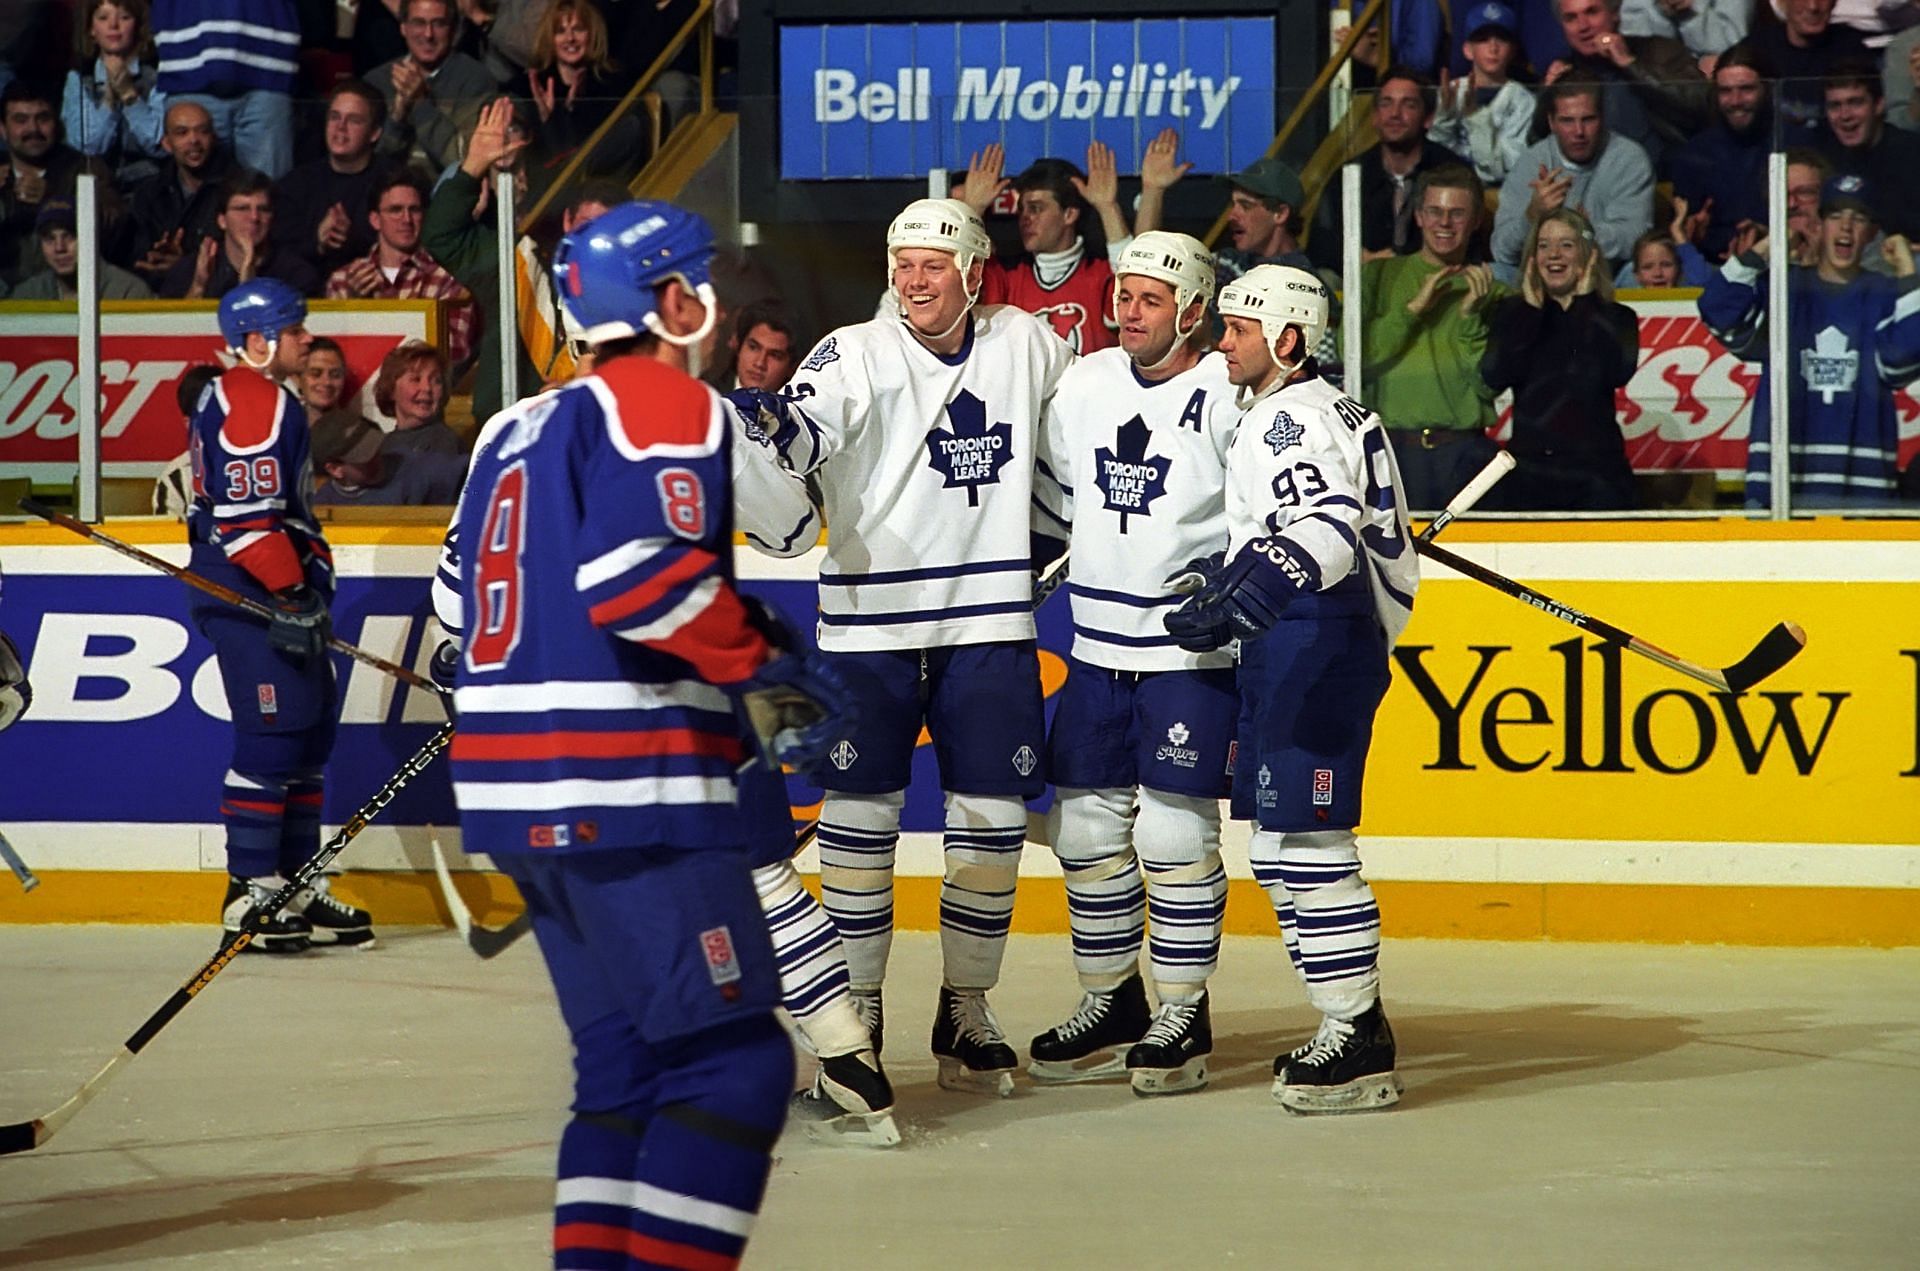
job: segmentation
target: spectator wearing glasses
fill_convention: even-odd
[[[381,153],[403,159],[416,154],[433,170],[440,171],[460,158],[460,142],[473,129],[481,110],[497,89],[481,62],[452,48],[455,11],[446,0],[404,0],[401,27],[408,53],[373,70],[366,79],[387,101],[387,122],[378,145]]]
[[[447,348],[456,376],[473,358],[476,314],[473,296],[422,247],[421,238],[427,198],[426,186],[409,174],[398,172],[383,177],[372,189],[365,218],[375,232],[375,241],[368,253],[345,264],[328,276],[325,292],[328,299],[432,299],[446,301],[443,312],[447,327]]]

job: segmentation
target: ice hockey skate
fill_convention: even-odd
[[[1086,991],[1074,1013],[1059,1025],[1031,1040],[1029,1074],[1042,1083],[1059,1084],[1097,1080],[1127,1075],[1126,1053],[1147,1031],[1152,1018],[1141,975],[1137,971],[1110,992]]]
[[[1394,1070],[1396,1051],[1393,1035],[1381,1005],[1377,1000],[1362,1015],[1349,1022],[1326,1017],[1304,1053],[1297,1051],[1275,1060],[1274,1096],[1288,1111],[1304,1115],[1351,1113],[1384,1109],[1398,1102],[1403,1085]]]
[[[310,946],[312,927],[308,920],[293,912],[290,905],[260,924],[246,947],[248,951],[268,953],[302,953]],[[252,914],[270,899],[282,883],[277,877],[251,880],[231,876],[223,905],[222,922],[226,933],[239,933]]]
[[[285,912],[305,919],[311,928],[309,942],[313,947],[351,947],[372,948],[376,941],[369,911],[349,905],[332,895],[329,876],[323,874],[311,884],[296,891]]]
[[[901,1137],[891,1112],[895,1096],[874,1052],[864,1051],[822,1059],[812,1087],[791,1096],[790,1112],[814,1140],[844,1146],[886,1148],[898,1145]]]
[[[984,990],[955,990],[942,985],[932,1035],[931,1048],[938,1061],[938,1084],[945,1089],[1009,1097],[1014,1091],[1013,1073],[1019,1064],[987,1002]]]
[[[1204,992],[1195,1003],[1162,1002],[1141,1040],[1126,1052],[1125,1065],[1135,1095],[1145,1097],[1191,1092],[1203,1089],[1208,1081],[1207,1061],[1212,1045],[1208,997]]]
[[[871,1040],[876,1060],[884,1050],[884,1014],[882,992],[879,988],[870,989],[850,989],[850,999],[862,1022],[866,1027]]]

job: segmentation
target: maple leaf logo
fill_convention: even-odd
[[[1276,456],[1285,450],[1301,443],[1305,430],[1304,426],[1294,421],[1288,412],[1280,411],[1275,415],[1272,425],[1263,436],[1263,440],[1269,445]]]
[[[1828,326],[1816,335],[1813,348],[1801,351],[1801,372],[1809,392],[1821,394],[1824,404],[1832,405],[1837,394],[1854,392],[1858,370],[1859,354],[1851,349],[1844,333],[1834,326]]]
[[[1076,353],[1082,352],[1082,336],[1087,316],[1085,308],[1078,303],[1064,302],[1032,311],[1035,315],[1048,322],[1056,335],[1065,342]]]
[[[933,429],[926,438],[930,466],[943,476],[943,488],[965,488],[968,493],[968,507],[978,507],[980,486],[999,483],[999,472],[1012,457],[1012,432],[1010,423],[1003,422],[987,427],[987,412],[984,401],[963,389],[946,408],[951,430]]]
[[[802,365],[801,371],[817,371],[839,358],[835,337],[830,336],[812,352]]]
[[[1147,453],[1150,430],[1138,414],[1117,429],[1114,449],[1098,448],[1095,453],[1097,471],[1094,480],[1104,497],[1106,508],[1120,513],[1120,533],[1126,533],[1128,515],[1151,516],[1150,502],[1164,494],[1169,461],[1163,457]]]

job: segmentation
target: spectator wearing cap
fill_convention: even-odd
[[[1361,237],[1364,251],[1375,256],[1384,253],[1410,254],[1421,249],[1421,236],[1413,220],[1413,189],[1420,176],[1428,170],[1448,165],[1471,166],[1471,162],[1446,146],[1427,138],[1436,110],[1436,92],[1431,78],[1406,68],[1394,67],[1385,72],[1375,93],[1372,118],[1380,141],[1355,159],[1361,169]]]
[[[1721,54],[1712,73],[1714,120],[1706,129],[1683,145],[1668,152],[1668,167],[1675,194],[1706,219],[1697,245],[1708,260],[1717,263],[1725,258],[1734,235],[1744,223],[1763,224],[1768,216],[1765,185],[1768,158],[1773,146],[1773,114],[1770,88],[1752,43],[1738,43]]]
[[[1423,239],[1419,253],[1375,258],[1363,266],[1359,301],[1364,307],[1362,398],[1386,420],[1408,506],[1423,509],[1440,509],[1493,455],[1497,447],[1486,433],[1497,419],[1479,372],[1487,337],[1488,306],[1508,293],[1485,264],[1469,264],[1469,250],[1484,211],[1484,187],[1472,169],[1455,165],[1428,170],[1415,185],[1415,220]]]
[[[1508,283],[1517,282],[1531,228],[1550,213],[1564,207],[1581,209],[1594,228],[1598,245],[1608,263],[1608,276],[1629,258],[1634,242],[1653,225],[1653,168],[1644,150],[1629,139],[1611,134],[1602,111],[1603,93],[1596,85],[1564,81],[1547,89],[1543,95],[1550,134],[1524,151],[1503,187],[1492,239],[1497,272]]]
[[[1488,184],[1502,183],[1526,144],[1537,107],[1532,91],[1511,76],[1523,57],[1516,34],[1517,18],[1511,6],[1496,0],[1484,0],[1465,10],[1461,20],[1467,31],[1462,47],[1470,67],[1468,76],[1442,83],[1429,139],[1470,158],[1477,175]]]
[[[48,201],[74,202],[76,177],[85,170],[100,178],[96,186],[103,243],[110,253],[118,247],[124,209],[111,184],[106,165],[60,142],[54,96],[26,80],[15,79],[0,90],[0,134],[4,135],[6,154],[0,161],[0,281],[12,288],[41,269],[43,262],[37,243],[36,224],[41,207]]]
[[[292,95],[298,73],[301,36],[295,0],[154,0],[153,23],[159,55],[157,89],[170,100],[196,101],[209,113],[216,135],[231,148],[240,163],[275,180],[291,169],[293,157]]]
[[[60,116],[69,142],[86,154],[98,157],[112,170],[115,182],[123,191],[157,171],[164,152],[160,145],[165,105],[164,95],[156,91],[156,73],[145,0],[91,0],[75,9],[75,67],[66,76]]]
[[[1874,191],[1882,211],[1880,224],[1884,230],[1911,238],[1920,233],[1920,136],[1886,127],[1886,108],[1878,66],[1871,61],[1835,62],[1823,90],[1824,129],[1818,145],[1837,173],[1861,176]]]
[[[442,310],[447,328],[447,348],[456,377],[473,357],[476,311],[472,295],[428,254],[420,243],[427,196],[424,184],[403,172],[392,172],[373,185],[365,218],[375,230],[376,240],[370,252],[338,268],[328,279],[324,290],[328,299],[434,299],[446,302]]]
[[[377,425],[350,409],[329,411],[315,424],[310,447],[315,472],[326,475],[326,483],[316,490],[311,500],[315,505],[402,506],[449,505],[456,503],[465,477],[465,461],[460,456],[431,453],[396,453],[383,450],[385,435]]]
[[[260,277],[278,278],[308,297],[319,293],[319,281],[303,258],[288,248],[272,243],[273,212],[272,187],[265,175],[241,168],[222,185],[216,222],[217,234],[206,236],[192,255],[183,255],[164,278],[158,292],[164,298],[217,299],[239,284]]]
[[[387,99],[387,122],[379,142],[380,152],[404,160],[417,153],[435,172],[460,159],[461,141],[477,123],[481,109],[494,95],[497,87],[481,62],[452,48],[456,11],[449,0],[402,0],[401,27],[408,53],[378,67],[367,76],[367,81]]]
[[[1777,441],[1770,417],[1770,377],[1783,371],[1792,377],[1788,392],[1791,498],[1799,505],[1817,507],[1871,506],[1892,501],[1896,493],[1898,432],[1893,390],[1920,377],[1920,293],[1911,246],[1903,236],[1889,234],[1880,246],[1890,274],[1865,272],[1864,257],[1877,231],[1874,194],[1865,179],[1847,173],[1829,178],[1821,188],[1819,237],[1814,265],[1789,267],[1788,326],[1793,354],[1782,369],[1768,357],[1766,311],[1771,244],[1762,236],[1727,261],[1710,280],[1698,303],[1704,321],[1732,354],[1763,364],[1761,383],[1753,401],[1745,496],[1749,507],[1770,507],[1772,447]]]
[[[394,427],[385,440],[386,452],[396,454],[432,453],[459,457],[466,452],[461,438],[442,418],[448,392],[448,362],[439,349],[419,341],[407,341],[387,353],[375,378],[373,393],[375,409],[394,420]]]
[[[11,298],[18,300],[74,300],[78,295],[79,243],[74,205],[64,200],[49,200],[42,204],[36,220],[36,237],[46,267],[28,278],[13,290]],[[110,300],[142,300],[154,298],[151,289],[135,275],[104,260],[98,260],[96,267],[97,290],[100,298]]]
[[[1824,112],[1822,87],[1834,63],[1873,58],[1859,31],[1832,22],[1834,0],[1785,0],[1780,23],[1757,24],[1750,38],[1761,60],[1778,83],[1775,107],[1789,133],[1784,139],[1793,145],[1818,133]]]
[[[278,211],[277,238],[302,255],[322,278],[373,249],[376,236],[372,221],[365,215],[377,182],[398,166],[377,157],[376,149],[385,125],[385,99],[365,81],[350,79],[336,83],[327,95],[322,129],[323,155],[293,168],[275,187],[275,206]]]
[[[1278,158],[1266,156],[1237,173],[1219,178],[1231,191],[1226,212],[1226,230],[1229,244],[1216,252],[1216,273],[1220,288],[1259,264],[1277,264],[1312,270],[1312,263],[1301,249],[1298,237],[1305,198],[1303,184],[1294,169]]]
[[[1568,79],[1596,83],[1602,88],[1604,112],[1609,130],[1640,145],[1658,165],[1667,147],[1682,144],[1709,122],[1710,114],[1709,92],[1695,58],[1680,41],[1662,36],[1627,36],[1620,31],[1620,0],[1559,0],[1559,13],[1570,51],[1567,57],[1551,63],[1542,79],[1549,86]]]
[[[1753,0],[1623,0],[1620,9],[1619,28],[1628,37],[1657,36],[1678,41],[1697,58],[1722,53],[1747,36],[1752,20]]]

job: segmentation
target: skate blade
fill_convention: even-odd
[[[1143,1098],[1196,1092],[1205,1088],[1209,1079],[1205,1058],[1197,1058],[1176,1069],[1133,1069],[1130,1075],[1131,1086],[1135,1095]]]
[[[981,1094],[1002,1098],[1010,1097],[1014,1092],[1013,1069],[975,1071],[968,1068],[957,1059],[939,1057],[937,1083],[942,1088],[958,1092]]]
[[[246,946],[244,952],[262,954],[289,955],[305,953],[311,946],[307,937],[270,938],[257,935]]]
[[[343,933],[336,937],[320,938],[310,938],[311,947],[320,949],[335,948],[349,948],[372,949],[377,943],[376,935],[371,929],[360,931]]]
[[[847,1113],[821,1120],[802,1120],[810,1140],[830,1146],[867,1149],[888,1149],[901,1144],[901,1134],[889,1109],[871,1113]]]
[[[1037,1082],[1044,1084],[1067,1084],[1121,1078],[1127,1075],[1124,1059],[1126,1047],[1115,1047],[1071,1061],[1053,1061],[1031,1060],[1027,1068],[1029,1075]]]
[[[1274,1081],[1273,1096],[1288,1112],[1300,1115],[1334,1115],[1384,1110],[1398,1103],[1403,1086],[1396,1072],[1358,1079],[1341,1086],[1328,1088],[1288,1086],[1279,1080]]]

